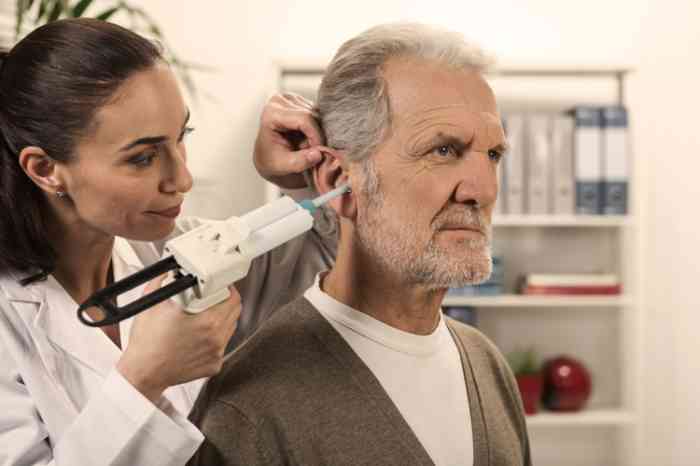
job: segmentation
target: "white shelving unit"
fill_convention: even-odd
[[[477,325],[504,353],[533,345],[543,359],[566,353],[582,361],[590,370],[593,381],[593,392],[585,410],[577,413],[555,413],[543,411],[527,418],[534,464],[541,466],[595,466],[602,465],[631,466],[639,463],[639,420],[642,415],[636,383],[641,372],[642,316],[637,277],[640,248],[637,229],[639,224],[634,202],[638,197],[632,172],[630,187],[630,216],[593,216],[501,215],[494,218],[494,244],[505,261],[505,288],[513,293],[519,275],[525,273],[568,273],[607,272],[619,274],[623,280],[623,296],[525,296],[513,294],[498,296],[447,296],[444,306],[471,306],[477,308]],[[601,105],[624,103],[624,78],[628,71],[625,67],[604,65],[582,66],[572,65],[515,64],[503,66],[487,77],[502,107],[504,103],[517,103],[519,108],[564,109],[578,104]],[[323,71],[323,60],[302,59],[281,61],[278,89],[299,93],[313,100]]]

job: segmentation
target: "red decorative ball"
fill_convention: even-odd
[[[566,356],[560,356],[546,362],[543,369],[544,379],[543,403],[546,408],[553,411],[577,411],[582,409],[590,396],[592,387],[590,374],[583,364],[574,358]]]

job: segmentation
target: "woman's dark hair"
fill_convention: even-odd
[[[21,169],[18,156],[22,149],[29,146],[41,147],[53,160],[66,163],[71,160],[77,141],[94,130],[95,113],[108,102],[121,84],[134,73],[153,66],[163,58],[157,45],[122,27],[102,21],[90,19],[69,19],[50,23],[33,31],[8,52],[0,50],[0,273],[11,271],[39,273],[38,278],[53,270],[57,256],[46,233],[45,195]]]

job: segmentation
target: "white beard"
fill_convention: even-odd
[[[356,229],[359,243],[380,265],[388,273],[398,276],[407,283],[424,285],[431,289],[440,289],[481,283],[489,278],[492,270],[491,249],[491,226],[477,208],[461,205],[451,206],[437,217],[433,225],[419,225],[415,217],[396,219],[396,210],[387,205],[382,194],[372,160],[365,162],[362,192],[367,209],[358,213]],[[448,223],[453,224],[478,226],[484,231],[485,236],[453,243],[446,247],[438,244],[436,235],[441,227]],[[420,240],[421,235],[415,234],[430,227],[430,239],[425,243]]]

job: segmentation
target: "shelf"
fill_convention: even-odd
[[[446,296],[441,305],[446,306],[501,307],[499,308],[514,307],[526,308],[545,307],[558,307],[562,308],[567,307],[606,307],[610,308],[619,307],[623,307],[629,303],[629,298],[624,295],[600,296],[537,296],[515,295],[502,295],[498,296]]]
[[[494,215],[493,220],[493,226],[510,227],[525,227],[529,226],[544,227],[581,227],[586,228],[595,227],[612,228],[628,226],[632,224],[632,220],[630,216],[596,215],[571,215],[567,216],[545,215]]]
[[[589,426],[621,426],[634,424],[636,421],[635,415],[630,412],[612,409],[610,410],[590,410],[577,413],[563,413],[543,412],[530,416],[526,416],[526,420],[529,427],[571,427],[580,426],[584,427]]]

